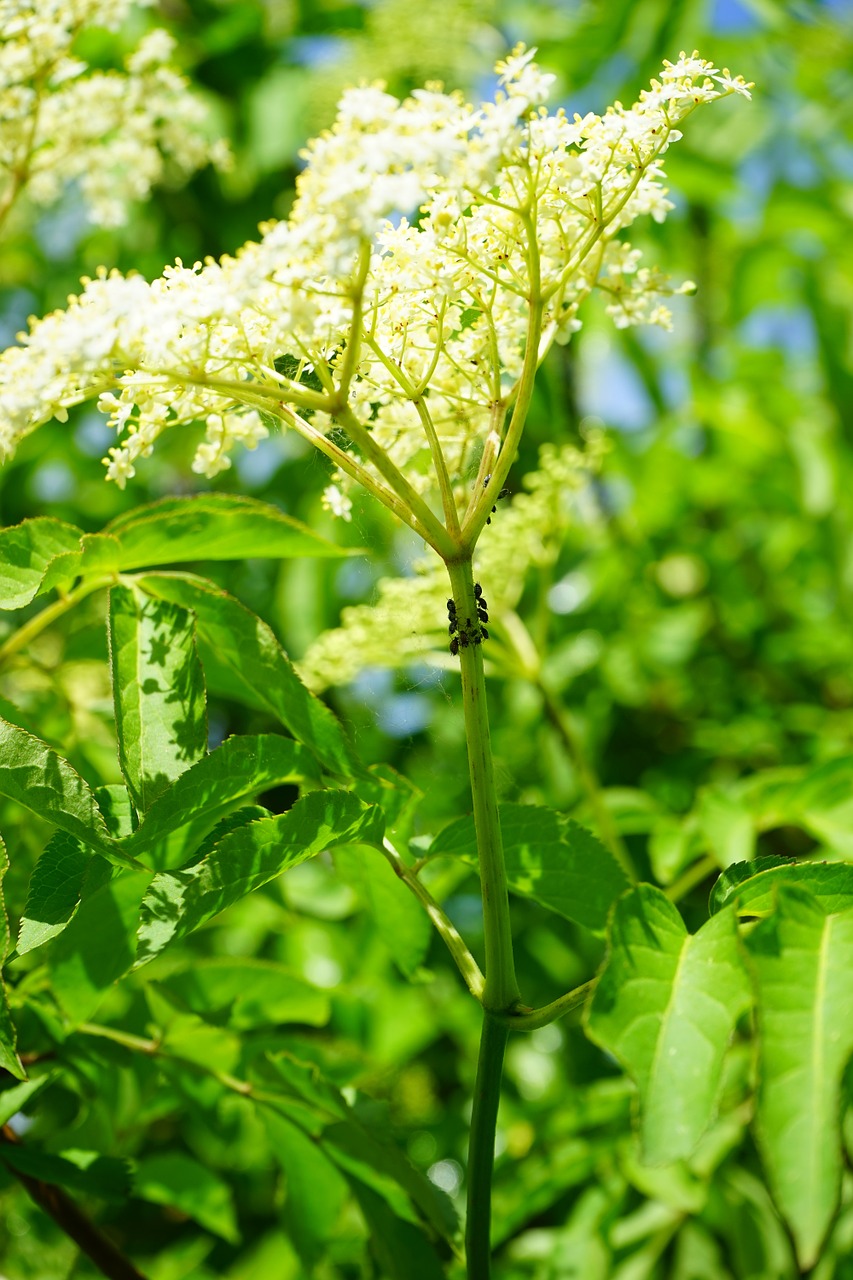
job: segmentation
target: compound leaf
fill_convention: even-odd
[[[308,780],[319,781],[319,770],[314,756],[300,744],[279,734],[234,736],[193,765],[153,802],[141,825],[125,845],[128,852],[158,870],[181,866],[204,836],[227,813],[265,791],[284,783]]]
[[[377,844],[382,839],[384,823],[381,811],[358,800],[354,795],[340,791],[318,791],[301,798],[288,812],[250,822],[223,836],[203,859],[188,870],[159,873],[152,882],[142,906],[139,936],[139,964],[151,959],[171,941],[189,933],[238,900],[279,875],[283,870],[336,845],[359,843]]]

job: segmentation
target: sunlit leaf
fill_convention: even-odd
[[[261,708],[278,719],[297,740],[305,744],[328,771],[346,776],[361,770],[341,726],[330,710],[303,685],[270,628],[263,621],[229,595],[202,579],[176,574],[150,574],[139,579],[140,586],[155,597],[171,601],[195,613],[203,664],[210,689],[247,702],[251,706]]]
[[[159,873],[154,879],[142,907],[139,935],[139,964],[150,959],[174,939],[184,936],[289,867],[339,844],[364,843],[375,844],[381,841],[384,828],[381,810],[367,806],[347,792],[314,792],[302,798],[287,813],[254,821],[225,835],[199,863],[184,871]]]
[[[724,871],[717,881],[711,893],[710,909],[717,912],[732,903],[740,916],[766,916],[775,909],[778,888],[782,885],[798,885],[820,901],[823,908],[829,913],[841,911],[853,906],[853,866],[845,863],[812,862],[797,863],[766,857],[749,862],[733,864]]]
[[[659,889],[641,884],[619,900],[614,909],[609,930],[609,951],[587,1014],[587,1033],[622,1063],[634,1079],[639,1092],[641,1140],[645,1159],[655,1164],[689,1156],[713,1118],[719,1093],[723,1058],[740,1015],[750,1006],[751,992],[738,949],[734,913],[730,910],[713,917],[694,935],[689,935],[678,911]]]
[[[841,1172],[840,1131],[841,1079],[853,1047],[853,908],[836,913],[799,885],[779,884],[776,911],[747,934],[746,943],[757,983],[760,1069],[760,1085],[757,1124],[761,1148],[776,1201],[790,1225],[804,1270],[815,1264],[838,1201]]]
[[[102,534],[84,534],[80,539],[78,549],[55,556],[47,567],[40,589],[40,594],[55,588],[68,589],[76,578],[114,578],[119,568],[119,546],[115,540]]]
[[[82,531],[61,521],[46,517],[38,517],[0,531],[0,609],[11,610],[20,608],[29,603],[40,592],[47,567],[55,557],[77,549]]]
[[[233,736],[208,755],[197,761],[154,801],[139,828],[125,845],[127,851],[154,868],[163,869],[180,866],[203,837],[225,814],[265,791],[287,782],[319,781],[319,770],[314,756],[299,743],[278,734]]]
[[[204,677],[196,651],[193,618],[187,610],[165,601],[151,599],[132,588],[116,587],[110,591],[109,634],[113,691],[122,771],[137,808],[143,813],[172,782],[207,752],[207,728]]]
[[[511,891],[529,897],[565,917],[592,929],[603,929],[612,903],[628,886],[627,878],[610,853],[589,831],[554,810],[532,805],[502,805],[499,810],[508,882]],[[476,866],[476,840],[473,817],[466,817],[451,823],[441,832],[430,847],[430,855],[447,854],[461,857]]]
[[[138,507],[114,519],[103,531],[116,540],[120,548],[119,561],[122,570],[200,560],[242,560],[247,558],[338,557],[354,554],[351,550],[339,547],[272,505],[249,497],[222,493],[209,493],[183,498],[168,498]]]
[[[56,1073],[48,1073],[37,1078],[24,1081],[0,1092],[0,1126],[6,1125],[13,1117],[32,1101],[54,1081]]]
[[[89,786],[71,766],[45,743],[10,723],[0,720],[0,793],[115,861],[125,861],[121,850],[112,838]]]
[[[22,955],[37,948],[62,932],[72,918],[82,898],[97,889],[112,877],[112,866],[106,859],[94,854],[78,840],[63,831],[55,833],[46,846],[31,875],[26,905],[20,925],[17,946],[18,953]]]

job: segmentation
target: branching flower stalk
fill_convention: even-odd
[[[503,1054],[510,1026],[542,1026],[579,1002],[573,991],[539,1012],[523,1007],[516,978],[483,674],[484,590],[474,581],[474,553],[516,456],[539,367],[554,342],[566,342],[580,325],[578,309],[594,287],[603,289],[615,325],[671,324],[664,296],[693,290],[689,283],[674,289],[657,269],[646,267],[621,234],[640,214],[662,221],[669,210],[661,159],[696,106],[734,93],[749,97],[749,85],[693,54],[668,64],[633,106],[571,119],[545,107],[552,81],[520,46],[497,66],[500,87],[494,100],[476,107],[432,84],[400,103],[376,84],[345,92],[333,127],[307,147],[292,214],[232,257],[169,267],[153,282],[102,269],[64,309],[33,323],[18,345],[0,355],[0,457],[6,460],[37,426],[94,397],[120,438],[105,460],[108,478],[123,486],[165,432],[204,423],[192,470],[211,478],[230,466],[234,445],[254,448],[276,422],[302,435],[331,460],[334,470],[324,501],[338,516],[349,519],[353,487],[360,484],[423,538],[447,568],[451,595],[451,654],[458,656],[483,898],[486,963],[481,996],[484,1020],[470,1140],[467,1237],[469,1277],[484,1280],[490,1275],[489,1201]],[[448,933],[457,962],[466,955]],[[477,987],[476,965],[466,977]]]

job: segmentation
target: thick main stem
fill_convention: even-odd
[[[482,1000],[484,1007],[497,1013],[508,1013],[520,1002],[520,995],[515,975],[507,883],[498,811],[491,747],[481,644],[468,641],[480,633],[471,561],[470,557],[447,563],[457,619],[464,717],[482,895],[485,956],[485,986]]]
[[[484,1009],[469,1142],[466,1235],[467,1280],[491,1280],[491,1245],[490,1241],[491,1199],[496,1124],[505,1051],[510,1029]]]
[[[468,1280],[489,1280],[491,1272],[490,1227],[492,1179],[496,1125],[508,1028],[505,1016],[520,1006],[520,995],[515,973],[508,894],[491,751],[482,651],[482,635],[470,555],[448,562],[457,626],[465,726],[482,895],[485,956],[485,983],[482,996],[483,1020],[470,1135],[468,1161],[466,1248]]]

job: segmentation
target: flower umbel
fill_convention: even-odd
[[[58,200],[69,182],[79,182],[93,221],[110,226],[122,222],[128,201],[145,198],[168,169],[189,174],[210,161],[220,165],[228,162],[227,148],[219,142],[212,147],[205,135],[206,107],[171,64],[174,39],[164,30],[151,30],[126,60],[124,71],[93,71],[74,53],[74,43],[84,27],[119,28],[133,6],[134,0],[0,0],[0,222],[23,193],[37,205],[49,205]]]
[[[400,103],[377,84],[345,92],[333,128],[308,145],[291,218],[262,227],[262,238],[223,260],[170,267],[154,282],[101,271],[65,309],[33,323],[19,345],[0,356],[0,451],[8,458],[22,437],[53,415],[96,395],[121,439],[108,458],[108,475],[122,485],[165,430],[198,421],[207,425],[193,468],[211,477],[224,467],[235,442],[255,443],[273,417],[299,431],[336,463],[331,507],[346,515],[345,495],[353,480],[364,485],[446,556],[454,546],[473,546],[507,474],[522,429],[536,369],[553,341],[564,341],[579,327],[578,310],[593,287],[605,289],[616,325],[670,322],[662,297],[671,291],[662,273],[644,266],[620,234],[641,214],[662,220],[670,209],[661,162],[696,105],[733,94],[748,94],[748,85],[693,54],[665,64],[660,77],[630,108],[617,103],[602,116],[549,114],[545,105],[551,80],[521,46],[497,66],[501,84],[494,100],[476,107],[432,84]],[[438,492],[443,520],[430,504]]]

